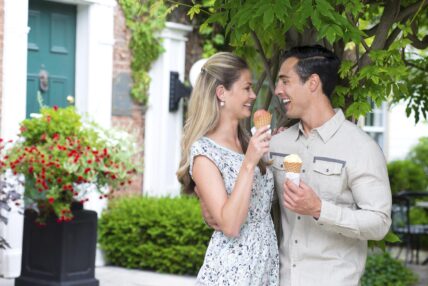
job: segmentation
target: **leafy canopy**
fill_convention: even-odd
[[[189,17],[202,17],[206,20],[200,26],[201,33],[221,27],[224,32],[226,43],[239,54],[252,62],[253,67],[258,70],[259,78],[256,92],[261,91],[262,83],[267,80],[269,88],[262,104],[266,109],[271,102],[276,74],[278,70],[280,52],[297,45],[320,44],[334,51],[342,61],[340,72],[341,80],[333,98],[333,104],[344,108],[348,117],[358,118],[371,110],[370,100],[379,106],[384,101],[395,103],[403,100],[407,105],[407,116],[413,113],[417,123],[422,116],[427,120],[428,108],[428,63],[427,56],[428,38],[427,34],[428,26],[427,11],[428,1],[421,0],[393,1],[328,0],[268,0],[264,1],[252,0],[192,1],[188,13]]]

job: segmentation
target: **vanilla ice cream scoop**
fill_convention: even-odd
[[[283,168],[284,168],[286,172],[296,173],[300,173],[301,172],[302,162],[301,158],[296,154],[291,154],[289,155],[284,157],[283,162]]]
[[[283,167],[286,173],[286,178],[292,181],[292,182],[298,186],[300,183],[300,176],[302,164],[302,161],[300,157],[296,154],[291,154],[289,155],[284,157],[283,162]]]

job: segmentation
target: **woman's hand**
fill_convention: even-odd
[[[250,139],[245,158],[249,164],[251,164],[254,168],[258,163],[263,155],[269,151],[269,142],[271,138],[269,131],[270,127],[269,126],[265,126],[258,129],[254,135]]]

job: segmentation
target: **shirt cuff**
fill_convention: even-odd
[[[339,220],[341,213],[341,208],[330,202],[323,200],[321,202],[321,209],[320,216],[317,221],[320,224],[335,225],[338,220],[339,222]]]

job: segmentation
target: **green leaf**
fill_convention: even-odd
[[[200,13],[200,11],[201,5],[199,4],[195,4],[197,5],[192,6],[189,10],[187,14],[190,18],[191,19],[193,19],[194,16]]]
[[[274,8],[270,5],[269,4],[270,9],[267,9],[264,14],[263,19],[264,30],[268,29],[271,24],[273,23],[274,19],[274,10],[271,8]]]

